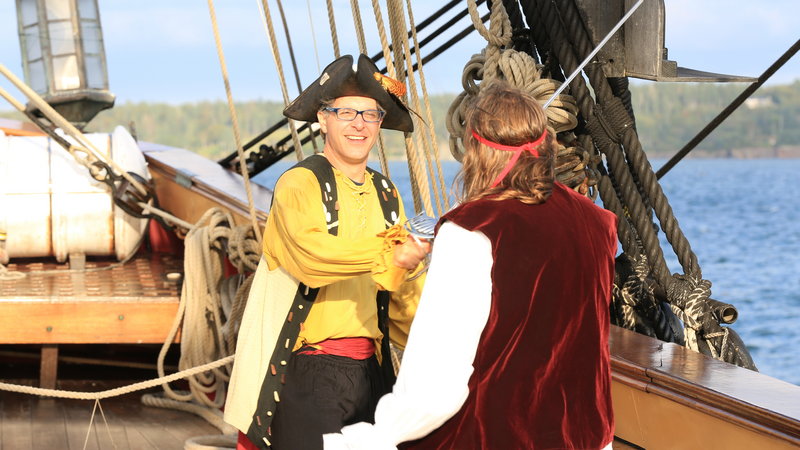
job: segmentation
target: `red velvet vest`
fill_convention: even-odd
[[[527,205],[515,200],[482,199],[457,207],[443,217],[466,229],[483,232],[491,240],[493,258],[491,307],[488,321],[480,339],[469,384],[469,396],[459,412],[427,437],[405,444],[401,448],[426,449],[501,449],[600,448],[613,440],[614,424],[610,390],[609,307],[617,245],[615,216],[562,185],[556,183],[550,198],[543,204]],[[451,342],[443,351],[459,345]]]

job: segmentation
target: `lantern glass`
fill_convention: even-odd
[[[45,0],[45,4],[46,14],[47,20],[69,20],[71,16],[70,3],[62,0]]]
[[[96,0],[17,0],[18,25],[25,77],[28,84],[68,120],[80,128],[100,111],[113,106],[114,96],[108,90],[108,80],[99,13]],[[37,115],[37,109],[29,104],[27,108]]]
[[[53,57],[53,69],[55,88],[56,91],[63,91],[81,88],[81,78],[78,71],[77,59],[75,55],[66,55],[66,56]]]
[[[79,17],[82,19],[98,20],[98,14],[97,7],[94,0],[78,0],[78,7]]]
[[[41,46],[39,36],[38,25],[34,25],[26,28],[25,33],[25,56],[29,62],[42,59]]]
[[[38,20],[37,6],[35,1],[23,1],[20,3],[18,3],[18,10],[20,15],[20,19],[23,27],[33,24],[37,23],[39,19]]]
[[[50,49],[53,56],[56,56],[75,53],[75,39],[73,35],[73,30],[71,22],[67,21],[60,21],[56,22],[48,22],[48,29],[50,41]]]
[[[28,83],[33,90],[40,93],[47,93],[48,85],[46,72],[43,59],[28,63]]]

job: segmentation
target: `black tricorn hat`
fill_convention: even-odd
[[[414,126],[408,110],[399,98],[383,86],[398,82],[382,75],[371,59],[364,54],[360,54],[356,71],[353,70],[353,57],[349,55],[342,56],[331,63],[324,69],[321,76],[310,85],[292,102],[283,111],[284,116],[298,121],[317,122],[317,113],[321,108],[324,101],[328,101],[345,96],[360,96],[373,98],[386,112],[380,128],[409,132],[413,131]],[[379,79],[384,80],[385,85]]]

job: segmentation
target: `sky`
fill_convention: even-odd
[[[226,95],[207,2],[196,0],[153,0],[121,1],[99,0],[111,91],[117,96],[117,105],[129,102],[165,102],[174,104],[225,99]],[[705,71],[757,77],[799,38],[800,0],[771,0],[765,3],[746,0],[666,0],[666,45],[671,60],[677,61],[679,66]],[[259,6],[261,0],[245,1],[214,2],[233,99],[239,101],[284,99]],[[303,87],[317,78],[319,69],[334,59],[324,0],[283,0],[282,5],[286,14]],[[486,41],[475,32],[469,37],[425,66],[426,85],[430,94],[461,92],[461,72],[470,56],[486,46]],[[14,1],[1,1],[0,6],[0,62],[22,79],[22,74]],[[357,53],[358,49],[349,1],[333,0],[341,53]],[[288,97],[293,98],[298,94],[276,0],[268,1],[281,52],[280,56],[286,75]],[[371,1],[359,0],[370,55],[381,51]],[[800,56],[796,56],[771,78],[770,84],[785,84],[800,79]],[[445,2],[416,1],[413,6],[414,21],[419,24]],[[0,86],[24,104],[25,99],[6,79],[0,79]],[[423,55],[445,40],[440,38],[423,49]],[[463,18],[453,29],[462,30],[471,22]],[[10,110],[11,106],[0,99],[0,110]],[[446,15],[433,23],[438,26],[451,15]],[[487,7],[483,5],[478,8],[483,14]]]

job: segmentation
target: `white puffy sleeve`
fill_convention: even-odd
[[[446,222],[441,226],[434,243],[431,263],[418,309],[412,325],[397,380],[392,392],[382,397],[377,406],[374,425],[364,422],[344,427],[340,434],[324,434],[325,449],[395,449],[397,444],[425,436],[440,426],[460,409],[468,395],[468,381],[473,371],[473,363],[480,337],[487,322],[491,305],[491,276],[492,260],[491,243],[483,233],[469,231],[451,222]]]

